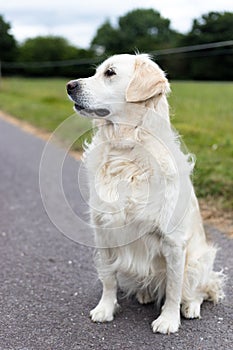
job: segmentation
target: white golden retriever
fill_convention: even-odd
[[[200,215],[197,201],[190,178],[193,166],[189,155],[183,153],[178,135],[172,128],[169,119],[169,110],[166,95],[169,91],[169,84],[162,70],[146,54],[132,55],[123,54],[110,57],[98,67],[95,75],[89,78],[70,81],[66,86],[69,96],[75,104],[75,110],[81,115],[93,118],[96,131],[91,143],[86,147],[84,159],[88,172],[90,188],[90,201],[91,221],[94,228],[97,248],[96,258],[99,277],[103,285],[102,297],[98,304],[90,313],[92,320],[96,322],[112,321],[119,306],[117,300],[117,288],[118,284],[128,295],[135,294],[139,303],[164,302],[160,316],[152,322],[153,332],[168,333],[177,332],[180,324],[180,308],[183,316],[187,318],[200,318],[200,308],[203,300],[210,300],[216,303],[224,296],[222,288],[224,277],[223,273],[213,271],[216,248],[207,242]]]

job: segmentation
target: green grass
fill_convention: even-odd
[[[8,113],[21,120],[26,121],[44,131],[53,132],[58,126],[61,123],[70,116],[74,114],[73,106],[66,94],[66,82],[69,80],[61,79],[37,79],[15,78],[3,78],[0,89],[0,109]],[[59,131],[58,138],[68,142],[77,135],[82,135],[75,143],[73,149],[82,150],[82,145],[85,138],[91,138],[85,132],[91,128],[91,122],[84,118],[78,117],[76,113],[77,118],[67,127],[62,129],[62,135]]]
[[[199,197],[209,196],[215,200],[220,201],[225,208],[233,207],[233,106],[232,102],[233,90],[233,83],[172,82],[172,93],[169,100],[171,106],[172,122],[181,135],[190,152],[194,153],[197,159],[194,182]],[[6,78],[1,81],[0,94],[0,109],[22,120],[26,121],[46,131],[51,132],[66,118],[73,114],[72,105],[66,96],[65,85],[66,79],[38,79]],[[81,134],[89,128],[91,124],[87,119],[77,117],[73,132]],[[83,138],[75,144],[75,149],[80,149]]]
[[[72,104],[66,94],[66,88],[65,88],[67,80],[63,79],[35,79],[13,78],[4,78],[1,83],[0,90],[0,109],[12,115],[17,118],[28,122],[44,131],[53,132],[58,125],[74,113]],[[91,126],[91,122],[84,118],[78,118],[78,132],[83,133]],[[81,144],[76,145],[80,150],[82,146]]]
[[[198,196],[203,197],[211,196],[215,199],[221,200],[224,207],[231,208],[233,207],[233,127],[233,105],[232,101],[233,91],[233,83],[207,83],[176,82],[172,84],[173,93],[170,98],[171,112],[175,114],[172,119],[174,126],[178,129],[190,152],[195,153],[197,160],[194,175],[194,183],[197,190]]]

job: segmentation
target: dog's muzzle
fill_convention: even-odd
[[[82,88],[81,83],[77,80],[73,80],[69,82],[68,82],[66,86],[68,95],[74,103],[74,108],[79,114],[95,118],[96,117],[104,117],[108,116],[110,113],[109,109],[103,108],[92,108],[88,106],[85,99],[85,103],[82,102],[82,98],[79,98],[79,95],[81,95]]]

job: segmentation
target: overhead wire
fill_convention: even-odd
[[[228,54],[232,54],[232,49],[219,50],[213,51],[209,50],[214,49],[233,46],[233,40],[219,42],[207,43],[195,45],[179,47],[164,49],[149,52],[150,55],[154,57],[158,57],[166,55],[181,54],[189,55],[195,52],[197,53],[192,57],[210,56]],[[18,62],[7,62],[3,61],[1,62],[2,68],[14,69],[25,68],[40,68],[61,67],[76,66],[97,64],[106,58],[104,55],[95,57],[79,59],[52,61]],[[202,52],[207,49],[209,51]],[[201,54],[197,52],[202,51]]]

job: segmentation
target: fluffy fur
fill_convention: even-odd
[[[85,149],[84,160],[89,174],[91,219],[95,234],[97,248],[96,261],[100,280],[103,284],[103,292],[100,302],[90,313],[93,321],[98,322],[111,321],[118,308],[117,289],[118,284],[127,294],[134,294],[141,304],[165,300],[159,317],[152,322],[152,328],[154,332],[166,333],[177,332],[180,324],[180,309],[185,318],[200,318],[200,308],[203,300],[210,300],[216,303],[223,297],[223,283],[224,277],[222,273],[213,271],[216,248],[207,242],[200,215],[197,201],[190,178],[193,167],[193,163],[188,155],[182,152],[179,137],[172,129],[169,118],[169,109],[166,96],[170,89],[164,73],[147,55],[119,55],[108,58],[98,69],[93,77],[72,81],[67,84],[68,94],[75,103],[75,109],[81,114],[95,119],[94,124],[97,130],[90,145]]]

